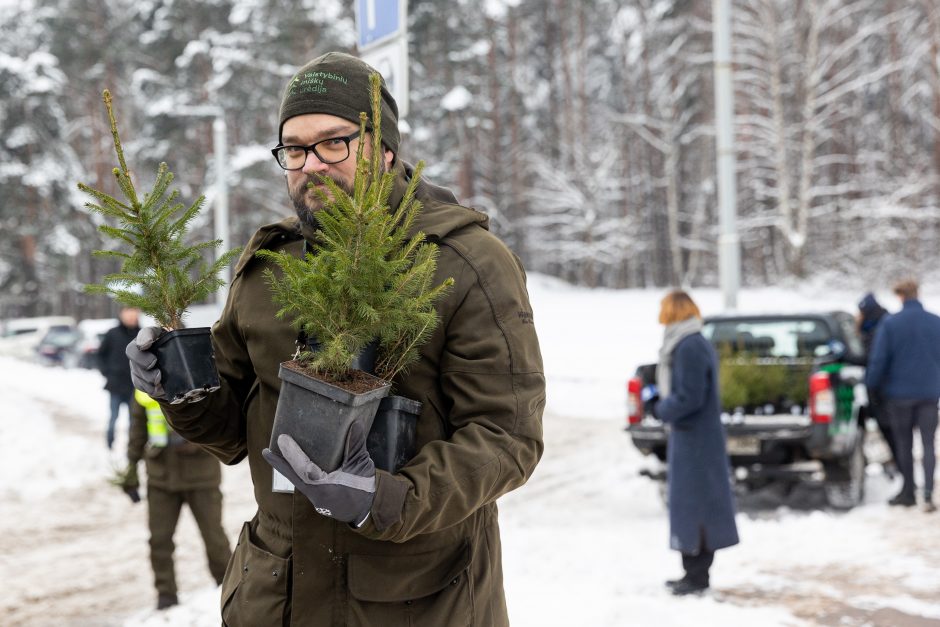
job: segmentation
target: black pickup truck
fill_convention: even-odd
[[[753,488],[777,480],[821,480],[830,506],[846,510],[858,504],[863,496],[866,460],[864,450],[864,412],[868,402],[864,386],[863,349],[852,315],[842,312],[802,314],[725,315],[705,318],[702,332],[719,353],[722,420],[727,432],[727,447],[734,478],[738,484]],[[639,451],[666,460],[667,428],[644,409],[641,396],[642,387],[655,381],[655,364],[641,365],[628,383],[628,432]]]

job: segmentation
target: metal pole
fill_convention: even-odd
[[[400,92],[401,97],[397,97],[400,117],[400,123],[406,120],[410,107],[410,85],[409,76],[410,72],[408,48],[408,0],[401,0],[399,7],[399,22],[401,25],[400,42],[400,66],[402,69],[400,78],[401,84]],[[406,122],[404,126],[410,128]]]
[[[713,0],[713,32],[716,120],[716,137],[718,172],[718,197],[720,221],[719,248],[719,274],[725,309],[737,308],[737,295],[740,283],[740,241],[736,226],[736,193],[734,139],[733,134],[733,93],[731,53],[730,0]]]
[[[215,238],[223,243],[216,250],[216,258],[230,248],[228,191],[227,172],[227,129],[223,115],[220,111],[213,121],[213,132],[216,178],[216,196],[214,206],[214,220]],[[217,303],[224,304],[227,298],[232,269],[228,266],[221,271],[220,276],[224,281],[224,285],[217,294]]]

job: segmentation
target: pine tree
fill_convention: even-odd
[[[126,244],[130,252],[115,250],[95,250],[94,255],[122,260],[121,271],[104,276],[102,283],[85,285],[85,290],[90,293],[111,295],[120,303],[139,308],[166,329],[180,329],[183,325],[183,317],[190,304],[206,299],[225,283],[218,275],[240,251],[236,249],[226,252],[210,265],[203,260],[203,252],[215,249],[223,243],[220,239],[189,245],[183,242],[192,221],[202,209],[205,196],[201,196],[187,209],[177,201],[179,190],[168,191],[174,177],[166,163],[160,163],[152,190],[140,200],[126,163],[113,111],[111,93],[106,89],[103,93],[119,167],[112,169],[126,203],[82,183],[78,184],[79,189],[93,197],[99,204],[85,203],[89,209],[117,222],[119,226],[105,224],[98,227],[102,233]]]
[[[337,380],[345,379],[357,354],[376,338],[380,341],[376,373],[388,381],[418,359],[418,348],[427,340],[439,321],[433,304],[454,282],[450,277],[437,286],[432,286],[438,253],[437,244],[426,242],[423,232],[408,236],[422,205],[414,196],[424,163],[418,163],[403,199],[394,212],[387,206],[396,176],[382,169],[380,86],[378,74],[371,76],[371,98],[373,125],[371,158],[365,158],[361,141],[356,152],[357,165],[353,194],[348,194],[329,177],[319,176],[320,182],[328,187],[329,194],[314,186],[325,206],[317,213],[320,239],[316,248],[300,259],[284,251],[260,251],[256,254],[275,263],[283,273],[279,278],[271,268],[264,270],[280,318],[291,317],[294,326],[319,342],[318,352],[302,351],[296,357],[317,372]],[[360,113],[360,137],[366,137],[366,112]]]

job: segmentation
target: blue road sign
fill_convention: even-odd
[[[403,27],[401,23],[401,9],[400,4],[407,0],[357,0],[356,9],[358,36],[358,46],[360,50],[397,35]]]

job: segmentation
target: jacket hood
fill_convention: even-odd
[[[422,208],[412,227],[410,236],[422,231],[428,241],[439,241],[456,231],[473,224],[488,230],[489,217],[478,211],[458,204],[456,197],[449,189],[432,184],[422,177],[417,186],[415,194],[422,204]],[[243,272],[258,250],[270,247],[277,241],[315,238],[312,230],[306,225],[302,225],[298,217],[293,216],[259,228],[245,247],[235,266],[235,277]],[[414,172],[414,166],[399,159],[391,170],[396,175],[389,201],[389,207],[397,207],[402,200]]]
[[[878,303],[874,295],[870,292],[865,294],[858,304],[859,311],[865,316],[869,316],[884,311],[883,307]]]
[[[476,210],[460,205],[455,196],[449,189],[435,185],[422,177],[417,186],[415,194],[422,204],[422,209],[414,223],[410,236],[422,231],[430,241],[443,239],[451,233],[469,225],[474,224],[488,230],[488,216]],[[390,207],[398,207],[414,174],[414,166],[399,159],[391,171],[396,174],[395,182],[389,201]]]

